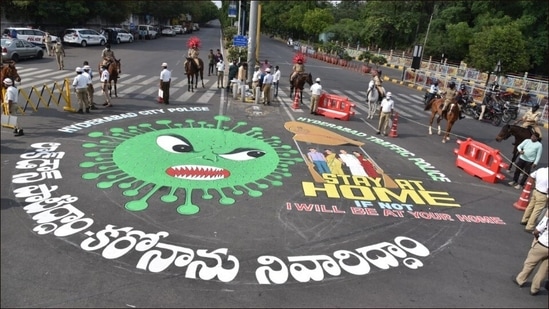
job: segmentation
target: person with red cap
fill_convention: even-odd
[[[189,58],[195,61],[197,67],[200,71],[200,64],[198,56],[199,56],[199,50],[201,43],[200,39],[197,37],[192,37],[188,40],[187,45],[189,48],[187,55],[188,60]],[[186,60],[185,65],[187,62]]]

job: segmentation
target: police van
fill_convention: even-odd
[[[18,39],[25,40],[33,44],[38,46],[45,47],[44,38],[45,32],[37,29],[27,28],[10,27],[3,30],[3,36],[13,36],[14,30]],[[52,41],[52,43],[56,43],[59,38],[56,36],[50,34]]]

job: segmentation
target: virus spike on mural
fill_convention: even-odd
[[[92,161],[81,162],[80,167],[91,170],[81,176],[86,180],[97,180],[97,187],[103,189],[113,188],[116,184],[123,196],[135,198],[125,204],[126,209],[130,211],[142,211],[148,208],[150,202],[156,198],[165,203],[183,203],[177,206],[177,213],[184,215],[192,215],[198,213],[200,209],[196,202],[198,198],[209,200],[216,198],[221,205],[232,205],[237,201],[229,195],[239,196],[245,193],[251,197],[261,197],[262,191],[271,187],[282,186],[282,179],[292,176],[288,167],[303,161],[298,152],[290,146],[282,144],[280,138],[275,136],[265,138],[263,129],[259,127],[242,130],[248,123],[239,121],[232,127],[226,125],[232,119],[222,115],[214,116],[216,124],[188,119],[181,123],[175,123],[171,120],[158,120],[154,124],[144,123],[123,128],[112,128],[109,133],[93,132],[87,134],[97,142],[85,142],[81,147],[91,150],[84,156]],[[168,188],[170,193],[164,193]]]

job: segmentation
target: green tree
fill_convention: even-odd
[[[320,9],[316,8],[313,10],[311,10],[305,13],[303,21],[302,26],[306,34],[315,38],[314,41],[316,41],[319,34],[323,32],[323,30],[334,23],[334,19],[329,9]]]
[[[498,61],[501,61],[503,72],[523,72],[530,69],[529,58],[529,54],[526,48],[526,41],[522,36],[517,23],[512,23],[502,27],[496,25],[474,35],[469,51],[469,57],[468,61],[471,66],[482,71],[493,71]]]

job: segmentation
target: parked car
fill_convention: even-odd
[[[165,36],[175,36],[176,34],[172,26],[163,26],[161,32],[162,35]]]
[[[173,28],[176,34],[184,34],[184,29],[182,25],[174,25]]]
[[[37,29],[25,28],[10,27],[3,30],[3,37],[7,37],[11,35],[12,30],[15,30],[17,34],[17,39],[25,40],[33,44],[38,46],[45,47],[44,38],[45,32]],[[50,34],[53,43],[57,42],[59,38],[56,36]]]
[[[63,42],[70,44],[74,44],[79,45],[83,47],[90,45],[99,45],[103,46],[107,42],[107,38],[103,35],[96,31],[91,29],[81,28],[71,28],[65,30],[65,34],[63,38]]]
[[[193,31],[199,31],[200,30],[199,25],[198,23],[194,23],[193,26]]]
[[[139,25],[138,24],[137,29],[139,33],[140,39],[156,39],[158,35],[156,28],[151,25]]]
[[[22,59],[35,58],[40,59],[44,57],[44,52],[41,47],[30,43],[29,41],[13,38],[2,38],[1,40],[2,60],[12,60],[16,62]]]
[[[120,28],[103,28],[101,32],[101,34],[107,37],[107,41],[110,43],[114,43],[119,44],[123,42],[133,42],[134,38],[134,37],[131,33],[124,29]]]

